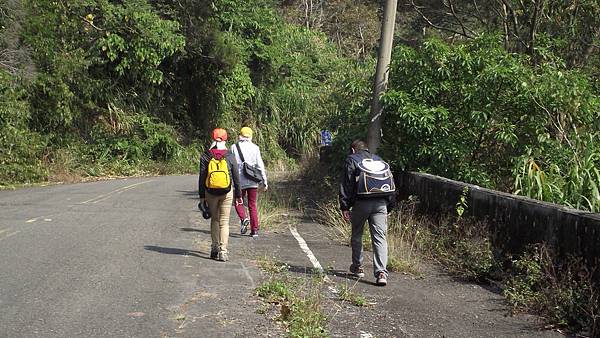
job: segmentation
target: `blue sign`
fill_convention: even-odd
[[[321,145],[326,146],[331,146],[332,142],[332,135],[330,131],[326,130],[321,130],[320,135],[321,133]]]

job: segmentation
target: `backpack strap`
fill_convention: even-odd
[[[235,144],[238,151],[238,153],[243,164],[244,162],[245,164],[245,160],[239,144],[239,142],[238,142]]]

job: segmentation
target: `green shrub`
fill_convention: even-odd
[[[400,45],[395,49],[390,74],[390,88],[383,98],[385,113],[382,153],[397,167],[423,171],[488,187],[511,191],[515,175],[519,179],[517,192],[590,210],[600,202],[593,183],[597,181],[598,162],[594,144],[600,144],[597,128],[594,124],[600,117],[600,101],[589,80],[584,74],[564,69],[554,63],[532,66],[525,57],[507,53],[496,36],[486,36],[461,44],[449,45],[438,40],[429,40],[417,49]],[[528,176],[523,169],[531,157],[550,179],[543,183],[552,184],[533,194],[531,183],[523,181]]]
[[[0,69],[0,186],[4,186],[17,183],[32,183],[46,179],[48,173],[42,162],[47,143],[46,139],[40,135],[27,129],[30,118],[29,110],[24,91],[18,87],[14,79]]]
[[[503,293],[515,311],[530,311],[544,316],[550,323],[575,332],[587,332],[590,337],[597,335],[600,306],[598,286],[593,284],[590,272],[585,267],[581,259],[573,258],[560,265],[556,264],[549,250],[543,244],[532,247],[513,262],[509,277],[505,282]]]

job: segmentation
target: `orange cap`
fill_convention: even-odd
[[[214,141],[226,141],[228,137],[226,130],[221,128],[217,128],[212,131],[212,137]]]

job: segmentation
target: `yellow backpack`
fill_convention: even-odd
[[[210,193],[217,194],[221,194],[229,192],[231,185],[231,179],[229,170],[227,162],[225,158],[217,159],[213,157],[209,162],[207,168],[207,174],[205,184],[207,189]]]

